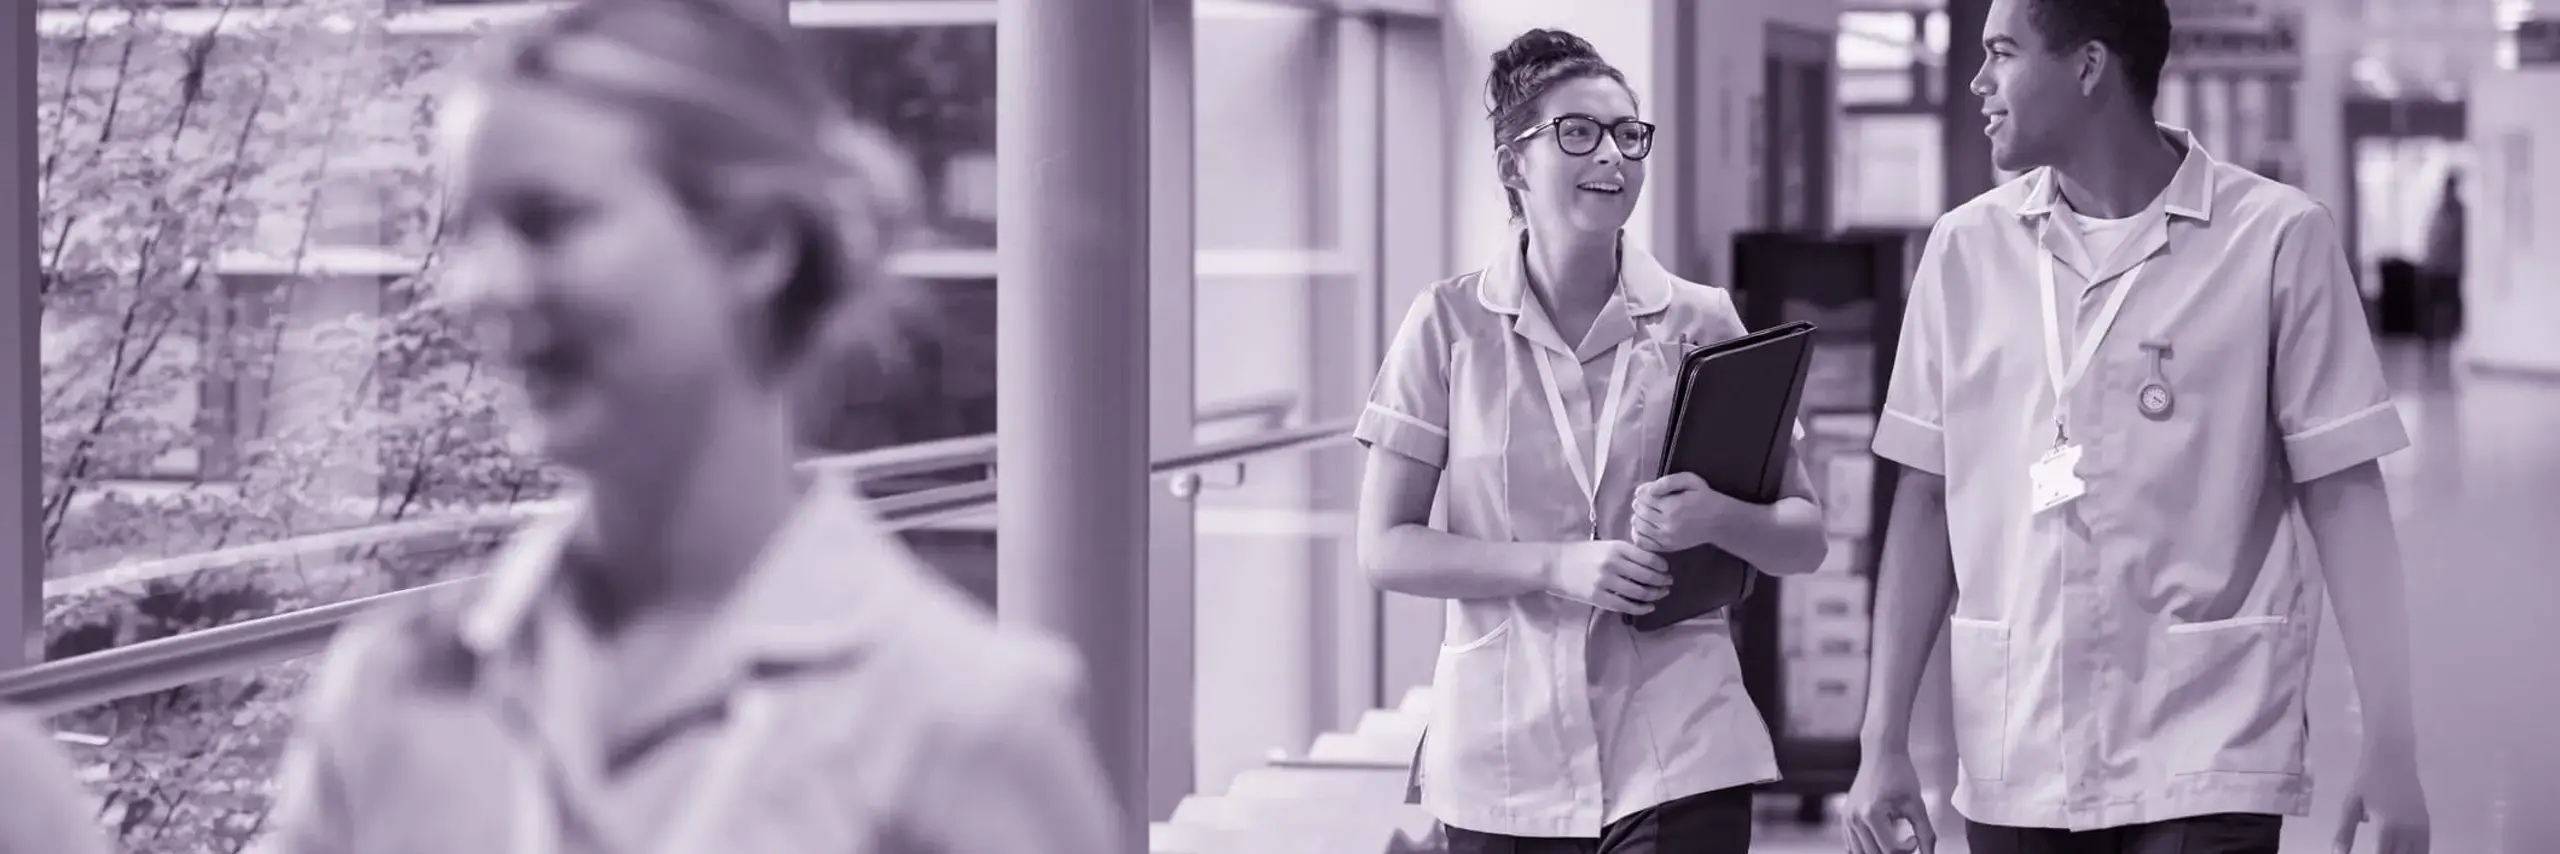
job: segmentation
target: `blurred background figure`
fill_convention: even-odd
[[[568,511],[539,519],[499,554],[487,584],[349,629],[319,675],[280,794],[275,840],[287,851],[843,852],[899,843],[933,851],[1112,851],[1114,812],[1074,714],[1080,683],[1076,659],[1050,640],[999,633],[989,613],[916,560],[845,481],[797,475],[799,413],[825,413],[850,360],[878,367],[892,355],[898,281],[880,270],[914,208],[914,178],[893,148],[843,117],[776,26],[709,0],[617,0],[576,5],[500,44],[449,108],[461,270],[476,320],[528,399],[538,446],[577,475]]]
[[[2461,192],[2461,179],[2457,173],[2447,175],[2429,222],[2420,272],[2424,317],[2424,335],[2431,341],[2447,341],[2457,336],[2461,326],[2462,293],[2467,211]]]
[[[72,765],[37,720],[13,711],[0,710],[0,854],[104,854],[111,850],[94,819],[97,809],[95,802],[75,781]]]

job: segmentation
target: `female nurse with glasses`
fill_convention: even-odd
[[[1727,617],[1714,613],[1650,633],[1633,630],[1623,616],[1646,613],[1672,582],[1661,555],[1713,543],[1776,575],[1811,571],[1825,556],[1818,509],[1800,465],[1789,472],[1783,500],[1760,506],[1725,497],[1688,475],[1657,478],[1653,470],[1668,423],[1673,375],[1686,348],[1745,333],[1726,293],[1676,277],[1620,235],[1642,188],[1655,137],[1624,77],[1579,36],[1534,29],[1495,55],[1488,87],[1497,172],[1509,198],[1514,235],[1482,269],[1434,284],[1418,297],[1389,347],[1355,436],[1368,450],[1358,513],[1359,559],[1378,588],[1447,601],[1445,638],[1434,674],[1432,711],[1417,763],[1422,802],[1444,827],[1451,852],[1727,853],[1750,847],[1750,787],[1778,777],[1770,735],[1742,685]]]

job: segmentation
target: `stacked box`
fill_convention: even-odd
[[[1851,739],[1856,737],[1862,720],[1866,682],[1866,660],[1860,657],[1803,659],[1788,662],[1787,694],[1787,731],[1797,737],[1819,739]]]
[[[1788,579],[1782,596],[1781,631],[1788,732],[1808,738],[1854,738],[1863,710],[1871,622],[1868,610],[1868,578],[1854,573],[1820,572]]]
[[[1784,579],[1779,610],[1780,662],[1786,730],[1792,737],[1822,740],[1855,738],[1863,715],[1869,650],[1869,577],[1863,572],[1867,547],[1878,523],[1872,511],[1876,463],[1869,448],[1876,418],[1871,412],[1832,412],[1809,415],[1803,461],[1823,505],[1829,547],[1825,562],[1815,573]]]

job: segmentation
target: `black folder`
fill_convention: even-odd
[[[1685,356],[1677,374],[1674,401],[1661,455],[1659,474],[1693,473],[1718,492],[1753,503],[1770,504],[1779,500],[1790,461],[1792,434],[1812,354],[1814,324],[1798,320],[1697,349]],[[1665,556],[1674,580],[1652,612],[1625,618],[1637,630],[1651,631],[1737,604],[1752,594],[1759,571],[1741,559],[1711,544]]]

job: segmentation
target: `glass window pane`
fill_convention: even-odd
[[[1851,11],[1841,13],[1837,65],[1843,69],[1903,69],[1920,59],[1914,48],[1920,35],[1916,20],[1906,11]]]
[[[1913,102],[1920,93],[1915,89],[1913,75],[1906,70],[1884,70],[1862,71],[1842,71],[1838,81],[1838,97],[1843,105],[1899,105]]]
[[[904,376],[847,383],[855,390],[823,435],[810,438],[812,448],[838,453],[993,432],[996,394],[994,249],[998,227],[995,154],[996,28],[990,24],[903,26],[801,26],[804,41],[855,117],[883,125],[914,158],[925,187],[926,234],[899,271],[930,283],[934,323],[924,333],[911,370]]]
[[[1338,232],[1339,168],[1337,17],[1309,10],[1258,4],[1219,7],[1217,15],[1205,9],[1195,22],[1194,181],[1198,285],[1195,340],[1195,398],[1201,406],[1267,394],[1295,394],[1302,402],[1314,393],[1308,367],[1320,331],[1350,325],[1319,293],[1340,290],[1351,283]]]
[[[439,251],[442,179],[427,142],[447,70],[484,32],[456,15],[389,15],[378,6],[305,0],[266,0],[133,16],[112,13],[140,0],[96,0],[108,15],[54,3],[39,13],[40,198],[45,540],[50,614],[120,614],[149,594],[225,603],[166,626],[65,618],[50,643],[65,654],[414,584],[467,568],[503,523],[458,523],[385,548],[309,545],[312,534],[478,512],[551,495],[560,476],[517,444],[510,389],[483,367],[450,314]],[[902,263],[937,281],[938,319],[909,383],[864,384],[821,448],[850,449],[993,431],[994,28],[975,25],[835,27],[806,36],[853,110],[890,128],[917,156],[928,184],[929,252]],[[479,5],[497,20],[540,13],[532,4],[441,0],[433,6]]]
[[[1841,120],[1841,175],[1836,191],[1840,222],[1847,227],[1927,227],[1942,211],[1941,118],[1930,114],[1852,115]]]
[[[1326,369],[1363,345],[1360,298],[1368,280],[1349,259],[1341,232],[1346,192],[1378,193],[1373,181],[1356,187],[1343,182],[1344,160],[1376,157],[1351,153],[1341,125],[1350,85],[1377,86],[1376,75],[1350,73],[1345,44],[1374,43],[1342,17],[1278,3],[1200,3],[1194,25],[1194,215],[1197,277],[1193,301],[1193,398],[1199,411],[1266,394],[1290,400],[1298,417],[1356,406],[1360,391],[1344,381],[1351,371]],[[1255,460],[1246,479],[1203,492],[1194,517],[1195,651],[1194,781],[1200,791],[1222,791],[1237,773],[1265,764],[1273,748],[1302,749],[1330,722],[1318,719],[1313,704],[1233,703],[1244,673],[1284,696],[1318,696],[1316,628],[1331,607],[1314,600],[1308,579],[1331,577],[1341,569],[1326,539],[1310,536],[1327,483],[1338,453],[1318,464],[1308,459]],[[1231,420],[1201,426],[1194,436],[1209,442],[1268,431],[1270,424]],[[1385,118],[1381,137],[1404,125],[1441,120],[1436,116]]]
[[[991,249],[995,246],[995,27],[990,25],[800,28],[803,39],[854,115],[885,126],[915,157],[927,186],[928,244],[933,247]]]
[[[140,17],[50,8],[39,15],[40,226],[43,276],[44,497],[49,611],[75,615],[84,597],[135,595],[155,578],[209,605],[184,621],[125,629],[170,632],[415,582],[401,555],[319,552],[230,562],[215,570],[157,559],[544,496],[558,484],[551,471],[510,444],[505,396],[456,335],[434,286],[439,184],[425,150],[439,71],[470,35],[397,34],[379,8],[277,0],[256,12],[187,9]],[[305,571],[259,573],[290,557]],[[441,544],[428,564],[451,563]]]
[[[1340,245],[1331,231],[1332,160],[1336,67],[1332,18],[1312,12],[1272,7],[1269,11],[1200,17],[1195,27],[1196,241],[1203,250],[1317,250]]]
[[[63,746],[82,783],[97,800],[98,818],[115,850],[136,854],[259,851],[276,792],[280,758],[293,735],[295,716],[303,709],[303,692],[320,659],[309,657],[261,666],[165,691],[96,705],[54,716],[45,723],[67,741]]]

